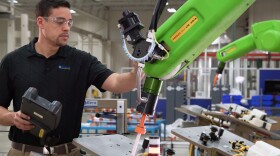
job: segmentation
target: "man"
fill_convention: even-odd
[[[136,70],[128,73],[117,74],[108,69],[103,65],[93,56],[87,53],[69,46],[67,44],[70,29],[73,23],[70,11],[70,4],[65,0],[41,0],[36,6],[36,20],[40,35],[28,44],[6,55],[2,60],[0,67],[0,125],[11,126],[9,133],[9,138],[12,142],[12,147],[8,155],[15,156],[29,155],[30,150],[38,153],[42,153],[43,148],[38,137],[25,132],[35,127],[30,122],[30,117],[20,111],[21,102],[22,96],[29,87],[33,87],[37,89],[40,96],[50,101],[58,100],[63,104],[60,123],[53,135],[58,136],[58,143],[54,147],[54,153],[61,155],[69,155],[73,156],[80,155],[80,151],[71,143],[73,139],[79,136],[83,106],[87,89],[91,85],[95,85],[99,90],[104,91],[106,90],[117,93],[129,91],[136,86]],[[13,101],[14,113],[7,110],[12,99]]]

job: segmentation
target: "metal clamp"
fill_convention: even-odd
[[[54,147],[44,147],[43,150],[43,154],[54,154]]]

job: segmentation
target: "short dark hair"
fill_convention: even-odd
[[[66,7],[70,9],[71,7],[70,3],[68,1],[64,0],[41,0],[41,1],[37,3],[35,13],[37,18],[38,16],[47,17],[51,14],[51,9],[56,8],[62,7]]]

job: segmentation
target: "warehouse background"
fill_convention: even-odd
[[[150,23],[154,5],[156,1],[154,0],[139,1],[127,0],[110,1],[106,0],[102,1],[72,0],[71,2],[74,9],[77,13],[73,15],[74,23],[69,44],[89,52],[96,56],[110,68],[117,72],[121,72],[121,68],[131,66],[131,64],[126,56],[124,55],[120,39],[119,31],[117,27],[118,21],[122,16],[122,11],[126,9],[136,12],[139,16],[141,21],[147,27],[142,31],[145,34]],[[37,28],[35,23],[34,12],[35,5],[37,0],[18,0],[18,3],[14,3],[12,7],[8,0],[0,0],[0,47],[1,45],[0,58],[1,58],[7,53],[20,46],[27,43],[35,36],[37,36]],[[280,4],[280,0],[256,0],[255,4],[252,5],[246,13],[242,16],[231,26],[227,32],[228,36],[233,40],[243,36],[250,31],[248,26],[256,22],[273,19],[280,19],[280,12],[279,8]],[[172,7],[177,8],[186,1],[183,0],[171,0],[168,7]],[[165,10],[159,22],[162,22],[172,14]]]
[[[122,11],[128,9],[138,14],[142,22],[146,27],[142,30],[144,34],[147,32],[150,22],[156,0],[98,0],[69,0],[76,13],[73,13],[74,24],[72,28],[69,44],[75,47],[88,52],[95,56],[109,68],[117,72],[122,72],[126,69],[131,67],[132,63],[123,52],[118,28],[117,27],[118,21],[122,16]],[[10,0],[0,0],[0,60],[9,52],[28,43],[32,38],[37,36],[38,32],[35,21],[34,12],[35,5],[38,0],[17,0],[17,3]],[[258,0],[224,33],[233,41],[249,33],[250,33],[250,25],[257,22],[275,19],[280,20],[280,0]],[[7,136],[8,127],[0,127],[0,151],[4,156],[10,146]],[[168,7],[173,7],[177,10],[186,0],[170,0]],[[165,10],[161,17],[160,24],[173,14]],[[108,93],[102,97],[112,97],[112,95]],[[192,67],[199,67],[199,65],[192,65]],[[163,92],[162,97],[166,96]],[[278,67],[277,63],[274,67]]]

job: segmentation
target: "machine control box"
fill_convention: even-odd
[[[38,92],[36,88],[30,87],[24,94],[22,97],[21,112],[31,117],[30,122],[36,127],[31,130],[30,129],[30,133],[40,138],[44,138],[49,131],[56,129],[60,121],[62,106],[62,104],[58,101],[49,102],[49,101],[38,95]]]

